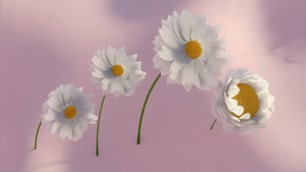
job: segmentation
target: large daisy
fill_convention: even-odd
[[[274,103],[275,99],[270,93],[268,88],[269,86],[268,82],[261,77],[257,75],[249,73],[248,70],[241,69],[229,73],[224,83],[219,83],[214,100],[213,113],[216,119],[220,120],[223,124],[224,129],[236,132],[242,133],[246,133],[254,129],[259,128],[264,126],[266,122],[271,116],[274,111]]]
[[[218,36],[218,32],[216,27],[208,26],[205,22],[204,18],[200,17],[193,17],[188,11],[184,10],[180,15],[175,10],[172,16],[168,16],[168,19],[161,21],[161,26],[158,31],[158,34],[153,41],[155,54],[153,58],[154,67],[160,71],[160,72],[152,84],[148,92],[143,105],[139,121],[137,140],[137,144],[140,144],[141,130],[143,117],[147,103],[151,93],[161,76],[167,76],[167,82],[171,84],[176,84],[184,86],[185,90],[188,91],[194,86],[201,90],[207,90],[217,83],[217,77],[221,68],[226,62],[228,58],[223,47],[223,42]]]
[[[206,90],[217,83],[217,76],[221,68],[227,60],[228,57],[225,52],[222,41],[218,36],[218,29],[207,25],[204,19],[199,17],[194,17],[186,10],[179,14],[175,11],[172,16],[168,16],[168,20],[162,20],[162,24],[159,30],[159,35],[156,36],[154,41],[153,41],[156,54],[153,59],[154,67],[160,70],[162,76],[167,76],[168,83],[175,83],[183,86],[188,92],[193,85],[202,90]]]
[[[107,49],[98,50],[92,59],[92,66],[93,70],[92,75],[95,83],[101,87],[103,91],[110,93],[116,96],[123,95],[128,96],[133,94],[137,85],[146,77],[146,73],[141,70],[141,62],[135,60],[137,59],[137,54],[131,55],[127,55],[124,49],[125,48],[115,49],[111,47],[105,48]]]
[[[57,134],[63,138],[67,138],[74,141],[78,140],[82,137],[83,133],[87,128],[88,124],[93,124],[97,121],[97,117],[94,113],[94,105],[90,101],[92,96],[83,93],[83,89],[74,87],[71,83],[67,85],[61,85],[53,91],[49,93],[47,101],[43,104],[43,111],[42,122],[47,124],[51,128],[51,132]]]

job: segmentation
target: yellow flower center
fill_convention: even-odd
[[[237,85],[240,90],[239,92],[233,99],[237,100],[238,104],[238,105],[243,106],[244,110],[243,114],[248,113],[251,115],[251,118],[255,116],[259,108],[259,100],[257,95],[255,91],[252,87],[247,84],[241,83],[240,83]],[[239,118],[239,116],[235,114],[232,114],[235,116]]]
[[[200,57],[202,53],[202,48],[199,42],[197,41],[191,40],[193,41],[188,41],[185,45],[185,52],[188,57],[192,59],[196,59]]]
[[[118,64],[116,64],[112,66],[112,73],[116,76],[121,76],[123,74],[124,70],[122,66]]]
[[[64,112],[64,114],[67,119],[71,119],[75,118],[76,114],[77,116],[77,111],[75,107],[73,106],[70,106],[66,107],[66,108]]]

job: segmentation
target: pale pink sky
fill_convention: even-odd
[[[77,172],[92,171],[115,172],[252,172],[306,172],[306,117],[305,113],[306,91],[306,0],[300,0],[166,0],[85,0],[1,0],[0,5],[0,73],[1,82],[0,97],[1,116],[0,125],[0,172]],[[211,114],[211,92],[202,92],[196,89],[187,94],[182,87],[166,84],[165,77],[160,80],[150,99],[144,119],[141,146],[136,146],[136,139],[138,118],[145,95],[153,79],[159,72],[153,68],[152,58],[154,54],[152,41],[157,32],[161,20],[172,14],[173,10],[181,11],[188,9],[192,14],[205,16],[208,24],[222,27],[220,34],[231,57],[230,62],[223,71],[229,68],[246,67],[252,72],[259,74],[270,82],[270,91],[276,98],[276,111],[268,122],[266,127],[248,135],[238,135],[225,132],[219,122],[213,131],[208,130],[213,118]],[[86,93],[93,93],[97,111],[103,93],[91,83],[90,59],[96,50],[108,46],[120,47],[124,46],[129,54],[137,53],[143,64],[143,68],[148,74],[133,96],[116,98],[111,96],[106,97],[101,126],[100,144],[101,154],[99,158],[95,157],[95,125],[91,125],[79,142],[64,140],[52,134],[46,126],[42,126],[37,151],[31,151],[34,133],[42,112],[42,106],[49,92],[62,83],[73,83],[78,86],[83,86]]]

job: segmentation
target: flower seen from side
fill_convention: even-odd
[[[263,127],[271,116],[274,111],[274,106],[275,98],[270,94],[268,82],[261,77],[257,75],[249,73],[248,71],[243,69],[239,69],[228,74],[228,75],[224,83],[219,82],[216,92],[213,105],[213,113],[216,118],[222,122],[224,129],[229,131],[241,133],[247,133],[252,130]]]

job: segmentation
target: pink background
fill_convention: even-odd
[[[302,0],[187,0],[61,0],[1,0],[0,5],[0,105],[1,109],[0,128],[0,172],[79,172],[90,171],[113,172],[270,172],[306,172],[306,116],[305,112],[306,90],[306,1]],[[136,146],[137,125],[140,111],[146,92],[158,71],[153,68],[152,58],[154,54],[152,41],[157,32],[161,19],[165,18],[175,10],[181,11],[183,9],[189,10],[195,15],[204,15],[210,25],[218,25],[222,27],[220,34],[224,38],[226,47],[231,56],[231,61],[223,71],[228,68],[247,67],[250,71],[261,75],[270,82],[271,93],[276,97],[276,111],[268,122],[267,127],[245,136],[224,132],[219,122],[213,131],[208,130],[213,118],[210,112],[212,93],[194,89],[187,94],[182,87],[166,84],[165,77],[161,79],[151,97],[144,119],[142,145]],[[65,140],[51,134],[49,129],[42,125],[37,151],[31,151],[34,133],[42,112],[42,105],[48,93],[62,83],[73,83],[78,86],[84,86],[85,92],[93,94],[97,111],[102,94],[91,82],[90,59],[96,49],[108,46],[118,47],[125,46],[128,54],[137,53],[143,64],[143,68],[148,74],[132,97],[117,97],[107,96],[102,117],[100,142],[101,156],[95,158],[95,125],[91,125],[80,141],[76,142]]]

